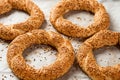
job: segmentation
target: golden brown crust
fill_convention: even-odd
[[[8,63],[10,67],[15,74],[16,75],[20,78],[24,80],[54,80],[59,77],[66,73],[70,68],[72,65],[74,61],[74,52],[72,46],[68,40],[63,38],[64,37],[61,37],[58,33],[52,32],[47,32],[43,30],[34,30],[32,31],[27,33],[19,36],[13,40],[10,44],[9,48],[8,49],[7,57]],[[27,64],[26,63],[22,55],[23,51],[32,44],[48,44],[52,46],[56,47],[56,48],[58,51],[58,55],[56,61],[52,64],[48,66],[44,67],[40,69],[35,69]]]
[[[19,35],[32,30],[34,29],[38,29],[40,27],[44,20],[44,16],[43,13],[36,4],[35,4],[30,0],[1,0],[0,3],[0,14],[2,14],[7,12],[11,10],[11,9],[15,9],[22,10],[30,14],[30,17],[25,22],[17,23],[19,24],[7,25],[8,26],[0,24],[0,38],[7,40],[12,40]]]
[[[60,32],[66,35],[74,37],[88,37],[92,35],[101,30],[103,30],[108,28],[110,24],[110,22],[108,14],[105,9],[103,5],[99,3],[95,0],[62,0],[52,9],[50,17],[50,20],[54,27]],[[82,26],[78,26],[74,24],[68,20],[63,18],[63,15],[69,11],[71,11],[72,10],[84,10],[93,12],[95,14],[94,19],[94,23],[90,25],[86,28],[85,28]]]
[[[120,64],[112,66],[102,67],[98,65],[93,55],[93,49],[99,48],[105,46],[109,46],[118,44],[119,38],[119,33],[110,31],[108,30],[105,30],[101,31],[96,34],[92,37],[85,41],[80,48],[76,56],[77,58],[77,60],[80,66],[88,75],[91,79],[96,80],[120,80]]]

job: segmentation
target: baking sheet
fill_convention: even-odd
[[[37,69],[50,64],[54,62],[56,60],[56,56],[57,51],[49,46],[43,45],[34,45],[24,51],[23,56],[25,57],[26,63],[27,63]],[[102,66],[111,66],[120,63],[120,51],[116,46],[112,46],[110,47],[106,47],[95,50],[94,53],[96,59],[98,64]],[[120,32],[120,11],[120,1],[118,0],[99,0],[99,2],[103,3],[103,4],[106,8],[110,16],[111,20],[111,24],[110,29],[114,31]],[[0,40],[0,80],[19,80],[12,72],[9,68],[7,64],[6,57],[8,46],[10,42],[4,41],[5,40]],[[41,28],[42,29],[49,31],[56,31],[51,24],[49,20],[50,11],[51,9],[59,0],[33,0],[41,9],[44,12],[46,20],[45,21]],[[68,13],[67,13],[64,17],[69,20],[78,25],[81,25],[86,26],[92,23],[93,21],[93,15],[87,12],[79,11],[72,11]],[[6,25],[12,24],[24,21],[29,17],[29,15],[21,11],[13,10],[11,12],[0,16],[0,22]],[[86,74],[80,69],[77,63],[74,63],[73,67],[62,77],[57,80],[90,80]],[[73,38],[64,36],[66,38],[70,39],[71,42],[74,48],[74,49],[76,53],[78,49],[81,44],[82,43],[85,41],[77,38]]]

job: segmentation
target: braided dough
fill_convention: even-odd
[[[10,67],[15,74],[16,75],[20,78],[26,80],[54,80],[59,77],[66,73],[70,68],[72,65],[74,61],[74,52],[72,46],[68,40],[63,38],[64,37],[61,37],[58,33],[52,32],[47,32],[43,30],[34,30],[30,32],[19,36],[13,40],[10,44],[9,48],[8,49],[7,57],[8,63]],[[44,67],[40,69],[35,69],[27,64],[26,63],[22,55],[23,51],[31,45],[33,44],[48,44],[54,47],[58,50],[58,53],[56,61],[52,64],[48,66]]]
[[[51,22],[56,29],[57,30],[62,33],[68,36],[75,37],[82,37],[82,38],[91,36],[92,35],[101,30],[107,29],[109,27],[110,23],[109,17],[103,5],[99,3],[95,0],[61,0],[52,10],[51,12],[50,19]],[[79,26],[75,24],[74,24],[68,20],[63,18],[63,15],[72,10],[82,10],[89,11],[95,14],[94,18],[94,22],[91,24],[86,28],[82,27],[84,26]]]
[[[76,58],[77,56],[77,60],[80,66],[88,75],[91,79],[96,80],[120,80],[120,64],[112,66],[102,67],[101,67],[97,64],[95,59],[93,55],[93,50],[101,47],[106,46],[117,45],[119,43],[120,39],[119,37],[120,37],[119,33],[110,31],[108,30],[103,30],[96,34],[92,37],[84,42],[80,48],[78,52]]]
[[[30,31],[34,29],[38,29],[41,25],[44,20],[44,16],[43,13],[36,4],[35,4],[30,0],[0,0],[0,14],[3,14],[10,11],[10,10],[15,9],[22,10],[30,14],[30,17],[25,22],[17,23],[19,24],[8,25],[4,25],[0,23],[0,38],[7,40],[13,40],[15,37],[28,31]]]

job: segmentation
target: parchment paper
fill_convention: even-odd
[[[23,55],[26,61],[26,63],[32,66],[37,69],[42,68],[40,67],[44,66],[48,65],[52,63],[56,60],[56,56],[55,56],[57,52],[56,50],[49,46],[43,45],[34,45],[24,51]],[[116,46],[113,46],[109,47],[105,47],[95,50],[94,53],[97,63],[101,66],[111,66],[120,63],[120,51]],[[103,3],[103,4],[106,8],[110,16],[111,20],[111,24],[110,29],[114,31],[120,32],[120,1],[118,0],[99,0],[99,2]],[[0,80],[19,80],[12,72],[9,68],[6,59],[6,55],[9,43],[8,41],[0,40]],[[46,20],[45,21],[41,28],[42,29],[49,31],[56,31],[51,24],[49,20],[50,11],[51,9],[59,0],[33,0],[41,9],[44,12]],[[68,13],[64,16],[64,17],[69,20],[78,25],[81,25],[86,26],[92,23],[93,21],[93,15],[87,12],[79,11],[72,11]],[[13,10],[11,12],[0,16],[0,22],[6,25],[12,24],[24,21],[29,17],[29,15],[21,11]],[[90,80],[87,75],[83,72],[82,71],[76,62],[75,62],[73,66],[68,72],[67,74],[57,80]],[[76,53],[78,49],[81,46],[79,45],[85,41],[81,39],[68,37],[64,36],[66,38],[70,39],[71,42],[74,48],[75,52]]]

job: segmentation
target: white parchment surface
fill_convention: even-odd
[[[52,63],[56,60],[56,55],[57,51],[51,47],[50,46],[42,45],[34,45],[24,51],[23,55],[26,61],[26,63],[32,66],[37,69],[42,68],[40,67],[46,66]],[[105,47],[95,50],[94,53],[97,63],[101,66],[111,66],[120,63],[120,51],[116,46],[113,46],[109,47]],[[111,22],[110,30],[120,32],[120,1],[118,0],[99,0],[99,2],[103,3],[103,4],[106,8],[110,16]],[[0,80],[19,80],[12,72],[9,68],[6,59],[6,55],[9,43],[8,41],[0,40]],[[49,31],[56,31],[51,24],[49,20],[50,11],[51,9],[59,0],[33,0],[41,9],[44,13],[46,18],[44,23],[41,28],[42,29]],[[68,13],[67,13],[64,17],[69,20],[78,25],[81,25],[86,26],[92,23],[94,15],[88,12],[78,11],[72,11]],[[6,14],[0,16],[0,23],[2,23],[6,25],[18,23],[26,20],[30,16],[24,12],[16,10],[12,10],[12,11]],[[73,67],[62,77],[57,80],[90,80],[87,75],[83,72],[82,71],[78,65],[79,64],[74,63]],[[81,44],[82,43],[85,41],[77,38],[66,37],[64,38],[68,38],[71,42],[74,48],[74,49],[76,53]]]

